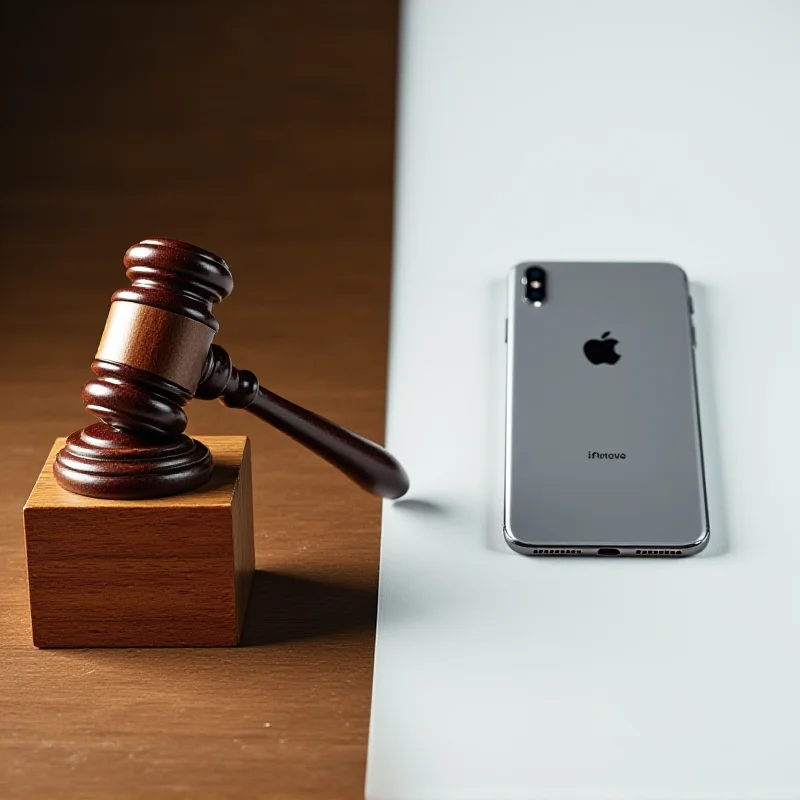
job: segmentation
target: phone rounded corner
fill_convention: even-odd
[[[504,539],[508,547],[515,552],[523,555],[527,554],[527,549],[529,545],[515,538],[508,525],[504,520],[503,527],[503,533]]]
[[[680,548],[682,551],[684,556],[693,556],[703,551],[708,545],[711,535],[710,526],[706,526],[706,528],[698,538],[692,542]]]
[[[516,284],[520,271],[530,265],[531,261],[522,261],[514,262],[514,265],[510,267],[507,273],[508,281],[513,284]]]
[[[657,266],[668,272],[676,273],[687,286],[689,285],[689,279],[686,270],[679,265],[673,262],[659,262]]]

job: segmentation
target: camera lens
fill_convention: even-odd
[[[545,301],[547,288],[547,278],[545,270],[539,266],[530,266],[525,270],[524,287],[524,297],[527,302],[534,303],[539,306]]]

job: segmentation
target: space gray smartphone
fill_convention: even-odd
[[[504,534],[509,547],[522,554],[537,556],[689,556],[702,550],[710,539],[694,360],[695,340],[688,280],[680,267],[666,263],[585,263],[536,261],[520,264],[510,272],[507,329],[507,375]]]

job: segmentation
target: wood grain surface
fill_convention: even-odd
[[[95,358],[123,364],[152,373],[192,392],[196,391],[215,332],[202,323],[184,316],[140,303],[118,301],[111,304],[109,315]]]
[[[53,472],[53,462],[66,439],[57,438],[23,511],[33,645],[42,648],[73,647],[204,647],[237,645],[242,632],[247,598],[254,570],[254,544],[250,446],[244,436],[200,437],[215,460],[210,480],[200,488],[177,495],[134,502],[82,496],[60,487]]]
[[[380,503],[325,463],[247,413],[195,400],[187,406],[190,434],[247,434],[252,445],[257,570],[241,647],[223,650],[39,651],[31,647],[21,510],[53,441],[89,423],[80,399],[114,291],[123,284],[122,254],[129,245],[147,236],[171,236],[207,247],[225,257],[235,277],[234,293],[218,309],[220,343],[267,388],[382,442],[388,318],[396,21],[395,3],[370,0],[318,2],[19,2],[2,4],[3,69],[2,274],[3,407],[0,429],[0,798],[84,798],[349,798],[362,796],[372,669]]]

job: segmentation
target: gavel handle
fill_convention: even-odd
[[[235,369],[226,350],[217,345],[212,345],[204,367],[203,375],[195,396],[202,399],[219,398],[227,406],[246,410],[289,436],[336,467],[362,488],[381,497],[395,499],[404,495],[409,489],[409,479],[401,464],[384,448],[346,429],[259,386],[258,379],[251,371]]]

